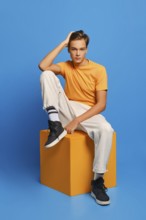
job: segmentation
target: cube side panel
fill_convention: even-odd
[[[48,132],[44,131],[41,131],[40,136],[40,182],[45,185],[59,191],[69,195],[70,193],[70,174],[69,147],[69,142],[67,138],[62,139],[58,144],[52,147],[47,149],[43,146],[46,141],[48,136]]]
[[[94,152],[94,146],[93,141],[86,135],[88,134],[78,134],[77,138],[71,139],[70,147],[71,149],[71,156],[70,154],[71,160],[71,195],[83,194],[86,193],[90,192],[91,188],[91,187],[90,183],[93,176],[92,168]]]

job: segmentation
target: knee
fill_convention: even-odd
[[[55,75],[52,71],[48,70],[46,70],[42,72],[40,76],[40,81],[41,83],[45,80],[54,76]]]
[[[102,124],[101,123],[100,129],[101,133],[104,132],[104,133],[113,134],[114,131],[111,125],[107,122]]]

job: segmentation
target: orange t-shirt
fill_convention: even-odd
[[[96,91],[103,90],[107,90],[107,76],[105,67],[90,60],[89,60],[88,64],[78,67],[73,65],[72,61],[69,61],[57,63],[60,66],[61,70],[60,74],[65,78],[65,89],[64,89],[66,94],[70,101],[71,100],[76,101],[92,106],[96,104]]]

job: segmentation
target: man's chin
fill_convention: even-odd
[[[82,60],[73,60],[73,63],[77,65],[81,64],[82,62]]]

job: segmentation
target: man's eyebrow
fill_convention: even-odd
[[[86,49],[86,47],[82,47],[80,48],[79,49]],[[75,47],[71,47],[71,49],[78,49]]]

